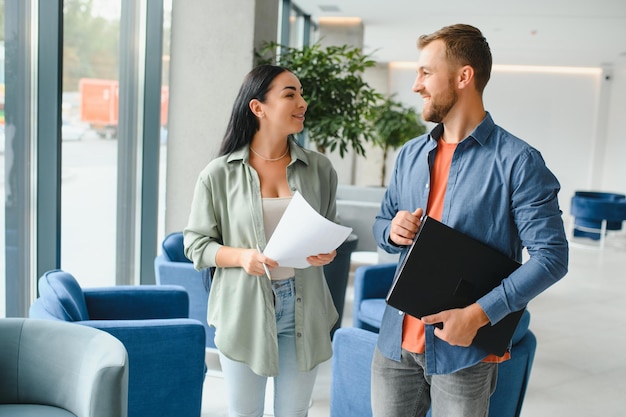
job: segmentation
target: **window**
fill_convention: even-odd
[[[117,134],[119,98],[119,53],[121,10],[121,0],[94,0],[90,2],[75,0],[65,0],[63,12],[62,142],[61,227],[61,268],[73,274],[83,286],[115,285],[116,269],[116,240],[118,143]]]
[[[283,0],[281,4],[281,10],[282,18],[279,20],[282,22],[280,30],[280,43],[292,47],[297,48],[314,43],[318,33],[318,27],[311,20],[311,16],[305,13],[295,4],[290,0]]]
[[[159,149],[164,147],[166,135],[167,87],[162,86],[162,50],[164,21],[169,25],[170,1],[165,19],[163,0],[129,2],[102,0],[0,0],[0,22],[7,29],[0,31],[0,92],[4,92],[0,110],[0,161],[3,166],[0,184],[5,200],[1,210],[3,239],[0,244],[0,265],[6,273],[0,275],[0,316],[26,316],[32,299],[36,296],[36,280],[44,271],[60,267],[75,275],[82,286],[99,286],[123,283],[152,283],[158,235],[158,208]]]

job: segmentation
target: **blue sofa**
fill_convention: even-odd
[[[215,334],[215,328],[208,325],[207,320],[207,312],[208,300],[211,284],[211,272],[209,268],[199,271],[194,268],[193,264],[184,254],[183,236],[182,232],[174,232],[165,237],[161,245],[161,252],[154,260],[155,277],[157,285],[178,285],[184,287],[189,297],[189,317],[200,321],[205,329],[205,348],[216,349],[214,340]]]
[[[120,286],[83,289],[72,275],[61,270],[51,270],[41,276],[38,282],[39,296],[30,307],[29,316],[33,318],[71,322],[99,329],[111,334],[121,341],[128,352],[129,364],[128,403],[128,417],[199,417],[201,413],[201,403],[205,369],[205,341],[204,328],[199,321],[188,318],[189,305],[187,292],[179,286]]]

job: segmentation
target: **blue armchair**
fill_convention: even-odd
[[[371,364],[378,334],[354,327],[338,329],[333,340],[333,347],[330,408],[330,417],[371,417]],[[489,417],[519,417],[524,399],[536,348],[536,338],[528,328],[531,315],[526,311],[513,337],[512,358],[498,365],[497,387],[490,400]]]
[[[570,214],[573,218],[572,223],[572,237],[584,237],[599,241],[600,248],[604,246],[606,236],[608,231],[617,231],[622,229],[622,225],[626,217],[626,196],[622,194],[602,192],[586,191],[577,191],[571,200]]]
[[[212,349],[216,348],[214,341],[215,333],[215,328],[208,325],[207,320],[207,313],[208,299],[211,283],[211,273],[209,268],[199,271],[195,269],[192,262],[184,255],[183,236],[182,232],[174,232],[165,237],[161,245],[161,253],[155,258],[154,263],[156,281],[157,285],[178,285],[184,287],[189,296],[189,317],[199,321],[205,326],[205,346]]]
[[[187,293],[183,288],[175,286],[120,286],[83,289],[72,275],[61,270],[53,270],[45,273],[38,281],[39,296],[30,307],[29,316],[33,318],[71,322],[99,329],[111,334],[121,341],[127,350],[129,359],[128,412],[129,417],[159,416],[186,417],[200,417],[205,366],[204,328],[201,323],[188,317],[189,306]]]
[[[386,305],[385,299],[392,285],[395,274],[397,263],[385,263],[362,266],[355,269],[354,284],[353,317],[353,326],[377,333],[379,328]]]
[[[128,404],[128,358],[126,350],[121,342],[109,334],[93,328],[62,322],[21,318],[0,318],[0,416],[11,417],[42,416],[73,417],[126,417]]]

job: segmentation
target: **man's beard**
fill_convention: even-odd
[[[424,110],[422,115],[425,121],[436,123],[441,123],[453,106],[457,103],[458,97],[453,85],[453,80],[451,79],[449,83],[449,89],[447,94],[439,98],[435,98],[431,96],[430,106]]]

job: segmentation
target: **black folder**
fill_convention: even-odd
[[[520,266],[518,262],[485,244],[462,233],[426,215],[412,245],[399,270],[386,299],[388,304],[417,318],[455,308],[463,308],[473,303],[497,286],[507,277]],[[508,315],[494,325],[487,324],[479,330],[472,344],[499,356],[504,354],[523,313],[523,309]]]

